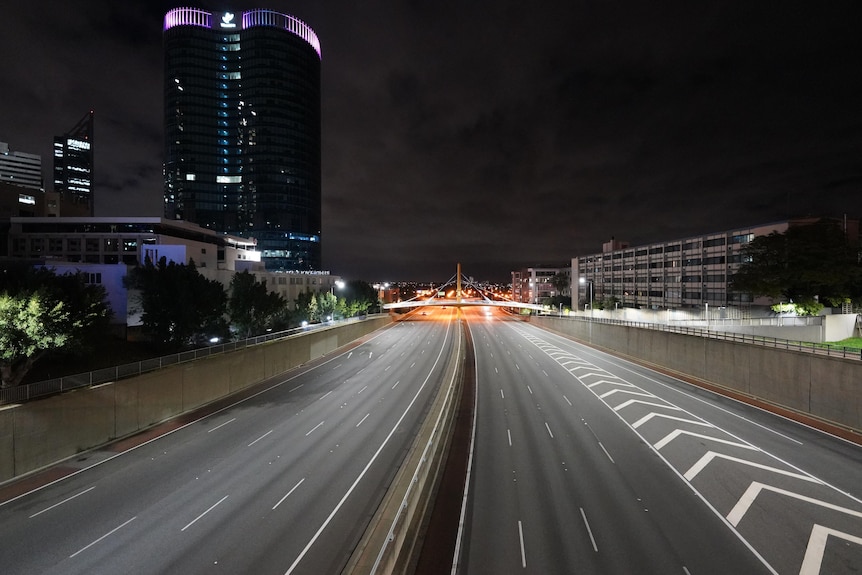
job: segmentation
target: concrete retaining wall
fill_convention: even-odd
[[[0,483],[53,464],[113,440],[134,434],[163,421],[210,403],[321,356],[391,323],[390,317],[378,317],[359,322],[317,330],[248,348],[172,366],[135,377],[91,388],[84,388],[23,404],[0,407]]]
[[[589,322],[549,316],[531,317],[532,323],[625,356],[659,366],[674,372],[721,386],[802,414],[814,417],[858,433],[862,432],[862,361],[775,348],[611,324],[593,324]]]

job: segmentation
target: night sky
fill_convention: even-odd
[[[158,2],[147,0],[56,2],[33,0],[6,5],[0,15],[0,138],[14,150],[41,154],[49,190],[52,138],[70,129],[90,108],[96,111],[96,216],[162,216],[162,22],[165,10],[187,4],[216,12],[264,7],[295,15],[315,29],[322,43],[324,268],[348,279],[444,281],[454,274],[456,261],[474,278],[507,281],[511,270],[529,266],[568,263],[573,256],[598,252],[612,236],[634,245],[773,221],[796,215],[862,216],[862,51],[855,1],[828,2],[553,0],[537,3],[479,0],[455,2],[382,1]]]

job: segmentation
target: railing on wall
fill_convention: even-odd
[[[361,321],[367,318],[377,317],[377,314],[310,325],[283,331],[271,333],[241,340],[218,344],[155,358],[37,382],[8,388],[0,389],[0,405],[25,402],[32,399],[63,392],[78,388],[102,384],[136,376],[169,366],[236,350],[328,327]]]
[[[813,343],[762,336],[756,336],[738,333],[683,326],[672,324],[638,322],[603,318],[594,318],[575,316],[570,316],[557,319],[573,321],[591,322],[599,324],[609,324],[661,331],[678,333],[695,336],[752,344],[823,355],[862,360],[862,349],[823,343]]]

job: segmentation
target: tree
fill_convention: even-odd
[[[345,316],[350,317],[368,313],[370,309],[375,308],[379,306],[378,293],[376,289],[368,283],[361,280],[352,280],[346,284],[343,290],[345,302]]]
[[[214,280],[209,280],[198,273],[192,260],[188,265],[167,262],[163,256],[155,266],[149,259],[143,265],[132,269],[126,280],[126,287],[139,290],[136,303],[142,313],[143,330],[157,344],[167,348],[177,350],[198,344],[212,337],[225,337],[229,334],[225,317],[227,309],[227,296],[221,284]]]
[[[774,232],[768,235],[755,238],[742,250],[744,261],[739,271],[731,280],[733,290],[771,298],[777,300],[793,301],[799,308],[811,313],[817,313],[825,303],[835,306],[860,297],[860,283],[862,272],[858,258],[858,250],[851,245],[837,221],[821,220],[813,224],[792,226],[784,233]]]
[[[228,301],[228,310],[232,324],[236,329],[239,337],[246,338],[262,333],[268,328],[273,328],[282,311],[286,306],[284,299],[277,293],[268,291],[264,281],[256,281],[255,276],[247,271],[234,273],[230,286],[230,295]]]
[[[334,315],[337,309],[337,297],[333,294],[329,292],[318,293],[316,298],[318,302],[318,308],[321,321],[326,318]]]
[[[37,360],[52,351],[64,349],[84,350],[94,334],[107,324],[111,316],[110,306],[105,302],[106,293],[103,286],[85,283],[83,274],[66,274],[59,276],[47,268],[37,268],[23,264],[13,264],[4,268],[0,274],[0,387],[10,387],[18,385]]]

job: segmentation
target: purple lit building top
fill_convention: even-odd
[[[289,15],[270,10],[258,9],[243,12],[238,23],[234,13],[228,12],[217,15],[195,8],[182,7],[170,10],[165,16],[164,23],[164,31],[176,26],[195,26],[226,31],[263,26],[276,27],[290,32],[304,40],[321,56],[320,42],[315,32],[301,20]]]

